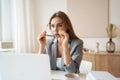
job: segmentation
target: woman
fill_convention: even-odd
[[[51,31],[54,37],[53,37],[49,39],[50,40],[46,39],[47,34],[46,36],[46,31],[43,31],[38,37],[39,47],[40,45],[39,53],[43,54],[45,53],[49,54],[50,58],[51,69],[54,70],[60,70],[73,73],[77,73],[79,72],[79,68],[81,61],[83,53],[82,54],[83,45],[83,41],[76,36],[73,30],[73,28],[70,20],[67,15],[63,12],[61,11],[57,11],[59,12],[54,13],[50,19],[49,24],[48,24]]]

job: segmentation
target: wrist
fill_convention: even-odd
[[[64,45],[62,45],[63,49],[64,49],[68,48],[68,44]]]
[[[42,46],[40,46],[39,51],[39,53],[44,53],[44,47]]]

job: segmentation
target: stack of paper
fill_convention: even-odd
[[[104,71],[92,71],[88,73],[86,77],[86,80],[117,80],[113,75],[108,72]]]

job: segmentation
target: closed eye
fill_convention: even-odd
[[[57,27],[62,27],[63,25],[63,21],[62,23],[58,23],[56,26]],[[52,28],[56,27],[55,26],[54,24],[53,24],[48,25]]]
[[[62,23],[61,23],[56,26],[58,27],[62,27]]]
[[[54,28],[55,26],[54,25],[50,25],[50,27]]]

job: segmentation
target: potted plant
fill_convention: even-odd
[[[115,51],[115,47],[116,47],[114,42],[112,41],[112,37],[113,38],[117,37],[116,30],[116,26],[113,24],[109,24],[109,27],[108,25],[106,29],[109,39],[109,40],[106,45],[106,48],[107,52],[112,53],[116,52]]]

